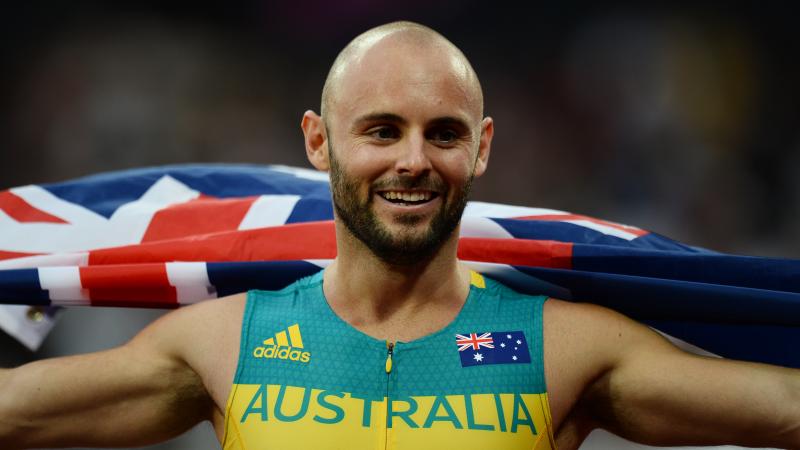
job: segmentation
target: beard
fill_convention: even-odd
[[[421,176],[402,176],[376,182],[370,188],[366,199],[359,199],[359,181],[349,178],[338,163],[329,145],[330,164],[331,168],[330,176],[333,205],[338,217],[350,232],[363,243],[380,259],[388,264],[402,266],[408,266],[424,262],[432,258],[450,237],[459,223],[466,204],[473,177],[471,175],[464,186],[448,201],[449,190],[441,179],[434,179],[428,174]],[[373,209],[375,191],[388,188],[404,190],[415,189],[424,189],[438,192],[443,204],[431,220],[430,225],[420,233],[412,229],[425,218],[415,214],[404,214],[395,217],[396,221],[404,228],[403,232],[393,234],[378,218]]]

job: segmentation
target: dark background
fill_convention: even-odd
[[[252,0],[211,5],[195,2],[18,2],[2,8],[0,20],[0,189],[32,183],[54,182],[101,171],[186,162],[228,162],[275,163],[307,167],[299,124],[305,109],[318,109],[322,82],[337,52],[353,37],[372,26],[398,19],[415,20],[439,30],[463,50],[480,76],[486,97],[486,114],[495,118],[496,135],[488,172],[475,186],[473,199],[559,209],[635,225],[693,244],[727,252],[780,257],[800,257],[800,106],[797,20],[789,2],[651,4],[562,2],[516,3],[477,1],[332,2],[319,0],[270,2]],[[123,342],[156,315],[154,311],[69,309],[38,354],[30,354],[5,337],[0,344],[5,366],[40,357],[100,349]],[[190,438],[157,448],[216,448],[205,429]]]
[[[792,257],[800,255],[800,184],[798,76],[796,19],[788,3],[631,5],[554,2],[527,5],[471,1],[335,2],[312,0],[299,3],[255,1],[217,4],[154,2],[35,2],[6,7],[2,14],[2,72],[0,80],[0,188],[31,183],[56,181],[105,170],[193,161],[276,163],[306,166],[299,124],[304,109],[318,109],[320,88],[333,57],[352,37],[372,26],[396,19],[413,19],[439,30],[465,51],[475,66],[485,89],[486,113],[496,119],[496,139],[488,173],[476,186],[474,199],[568,210],[640,226],[692,244],[729,252]]]

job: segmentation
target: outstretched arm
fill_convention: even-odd
[[[706,445],[733,444],[762,447],[800,448],[800,371],[768,365],[697,356],[684,352],[650,329],[612,311],[590,305],[554,305],[564,309],[573,320],[572,325],[585,337],[566,337],[572,343],[582,342],[587,351],[586,357],[597,371],[588,373],[588,383],[577,399],[574,409],[565,423],[569,427],[588,429],[601,427],[634,441],[654,445]],[[579,426],[569,422],[584,421]]]
[[[0,370],[0,448],[9,449],[38,447],[101,446],[138,446],[165,440],[181,433],[200,421],[210,417],[213,407],[202,381],[181,355],[182,338],[180,334],[187,311],[177,311],[159,320],[122,347],[97,353],[38,361],[11,370]]]

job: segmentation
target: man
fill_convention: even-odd
[[[789,369],[699,357],[683,353],[649,329],[611,311],[595,306],[520,295],[465,268],[456,258],[458,224],[472,180],[486,170],[494,128],[492,118],[484,118],[479,80],[465,57],[454,45],[427,27],[401,21],[375,28],[354,39],[336,59],[323,89],[321,116],[306,111],[302,121],[308,158],[317,169],[330,172],[339,256],[325,271],[277,292],[254,292],[206,302],[165,315],[121,348],[94,354],[47,360],[0,372],[0,448],[57,446],[134,446],[158,442],[179,434],[201,420],[211,420],[224,449],[391,448],[577,448],[592,428],[602,427],[639,442],[661,445],[734,443],[742,445],[800,448],[800,372]]]

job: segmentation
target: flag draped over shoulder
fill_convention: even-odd
[[[0,192],[0,303],[8,304],[0,310],[0,326],[34,349],[52,324],[51,313],[55,306],[91,305],[169,308],[252,289],[277,289],[321,269],[337,255],[329,187],[325,174],[280,166],[225,165],[181,165],[102,174],[62,183],[14,188]],[[729,255],[688,246],[639,228],[549,209],[469,202],[462,221],[458,255],[473,268],[522,292],[605,305],[645,322],[668,335],[721,356],[800,367],[800,261]]]

